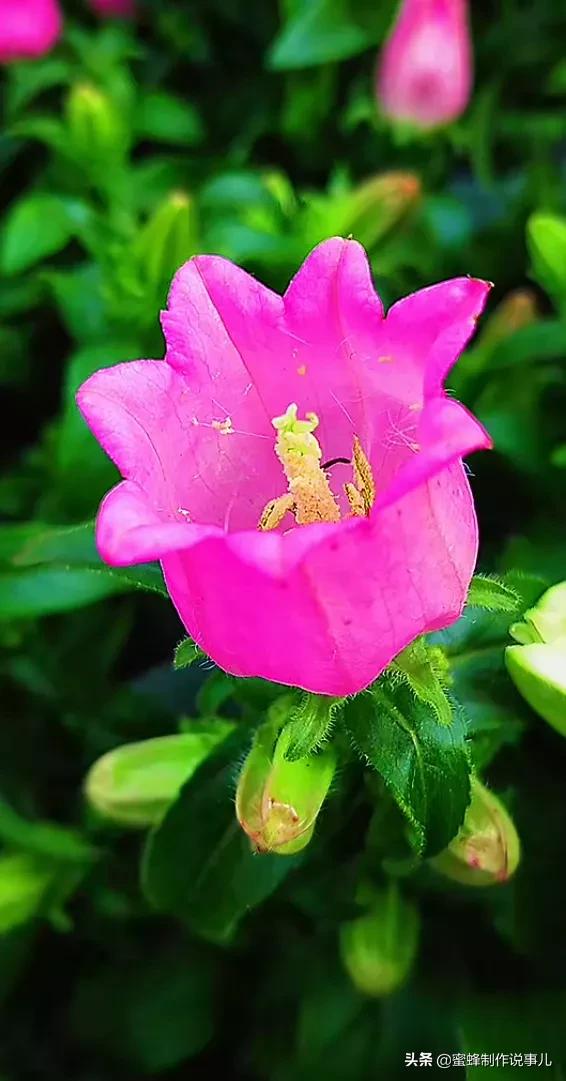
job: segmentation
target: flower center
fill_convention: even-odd
[[[272,419],[272,423],[277,432],[275,451],[282,465],[288,485],[287,493],[269,501],[263,511],[258,524],[260,530],[272,530],[280,524],[287,512],[293,513],[297,525],[302,525],[325,521],[334,522],[341,520],[340,508],[330,486],[328,474],[321,464],[322,452],[320,445],[314,433],[320,421],[314,412],[307,413],[304,420],[297,418],[297,404],[291,403],[283,415]],[[353,438],[353,481],[343,485],[353,516],[368,516],[375,498],[375,487],[371,467],[357,436]]]

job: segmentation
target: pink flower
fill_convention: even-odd
[[[62,29],[62,15],[57,0],[0,0],[0,63],[5,63],[38,57],[50,51],[58,39]]]
[[[395,119],[410,122],[422,128],[429,128],[452,121],[462,113],[468,104],[472,86],[472,50],[468,23],[467,0],[404,0],[398,19],[388,40],[383,48],[378,75],[377,94],[383,113]]]
[[[104,17],[130,17],[134,15],[135,11],[135,0],[89,0],[90,5],[97,15]]]
[[[477,523],[462,456],[490,444],[481,425],[442,389],[444,378],[473,331],[490,286],[484,282],[464,277],[429,287],[395,304],[385,318],[372,284],[365,252],[357,242],[333,238],[316,247],[281,297],[223,258],[203,255],[188,261],[175,276],[163,322],[167,348],[165,360],[137,360],[97,372],[79,389],[78,402],[86,421],[125,478],[102,502],[97,524],[97,543],[102,559],[114,566],[160,559],[172,599],[189,634],[225,671],[241,676],[258,676],[338,697],[364,689],[417,635],[444,627],[460,616],[477,556]],[[309,525],[299,525],[291,512],[280,515],[292,491],[308,512]],[[295,459],[299,488],[288,479],[293,439],[300,452]],[[334,458],[351,460],[357,445],[357,476],[348,462],[326,465]],[[268,518],[275,527],[262,532],[257,525]],[[316,448],[322,449],[325,471],[319,468]],[[335,501],[329,506],[326,476]]]

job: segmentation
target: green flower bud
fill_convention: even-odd
[[[566,649],[566,582],[562,582],[548,589],[539,600],[535,606],[525,612],[524,623],[517,623],[512,625],[510,632],[515,639],[521,644],[539,643],[560,644]]]
[[[507,647],[504,655],[508,672],[520,693],[534,711],[551,725],[561,734],[566,736],[566,645],[558,646],[537,643],[523,646],[518,645]]]
[[[4,934],[34,917],[42,906],[54,877],[53,868],[34,854],[21,852],[0,855],[0,934]]]
[[[370,248],[380,241],[388,232],[403,221],[417,205],[420,200],[422,192],[420,181],[416,174],[401,171],[379,174],[366,181],[353,190],[350,197],[349,210],[349,229],[365,247]]]
[[[510,632],[519,644],[506,647],[505,658],[507,669],[517,688],[531,708],[563,735],[566,735],[566,581],[546,591],[537,604],[525,613],[524,621],[512,625]]]
[[[494,348],[519,330],[536,322],[539,317],[536,295],[532,289],[520,288],[508,293],[501,301],[487,320],[477,346],[482,351],[484,362],[487,354],[491,356]]]
[[[156,823],[176,796],[183,785],[212,751],[235,727],[232,723],[220,718],[195,723],[194,731],[124,745],[106,754],[91,767],[85,782],[85,794],[90,804],[104,817],[118,824],[138,828],[147,828]]]
[[[511,817],[499,799],[476,778],[471,779],[471,800],[467,809],[463,825],[458,834],[446,849],[430,861],[435,869],[449,878],[464,885],[481,886],[493,885],[508,880],[517,868],[520,857],[520,844],[518,835]]]
[[[384,238],[391,230],[400,225],[416,206],[421,198],[421,182],[415,174],[407,172],[391,172],[376,175],[349,191],[341,190],[327,194],[308,195],[304,212],[299,219],[300,233],[308,249],[329,235],[346,235],[351,234],[367,248],[372,248]]]
[[[66,104],[66,125],[67,151],[70,156],[85,167],[108,166],[122,160],[128,148],[128,132],[121,111],[107,94],[90,83],[81,83],[71,87]]]
[[[566,218],[542,212],[537,212],[531,216],[527,224],[527,241],[534,275],[538,281],[559,304],[563,304],[566,293]]]
[[[287,718],[292,715],[295,703],[294,696],[283,696],[270,708],[267,721],[257,730],[251,750],[246,759],[239,778],[236,796],[236,811],[239,822],[258,852],[286,855],[298,852],[308,844],[313,833],[316,819],[331,783],[336,765],[336,755],[329,743],[319,753],[307,755],[291,762],[285,758],[292,737],[291,726],[284,727]]]
[[[187,193],[179,191],[172,193],[159,204],[141,230],[135,242],[133,254],[139,268],[140,279],[159,291],[164,293],[177,269],[197,251],[198,247],[196,213],[193,200]]]
[[[406,980],[412,967],[417,950],[419,934],[419,914],[412,904],[401,897],[395,884],[391,884],[388,889],[374,896],[370,909],[366,914],[343,925],[340,931],[340,949],[343,962],[355,986],[365,994],[373,996],[385,996],[397,990]]]

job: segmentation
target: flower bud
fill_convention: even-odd
[[[290,727],[283,727],[287,718],[293,714],[294,696],[284,696],[270,707],[267,721],[257,730],[252,747],[243,766],[238,783],[236,797],[236,811],[239,822],[258,852],[285,855],[296,853],[307,845],[313,833],[316,819],[331,783],[336,765],[336,755],[331,745],[326,744],[322,751],[291,761],[284,758],[291,738]]]
[[[395,884],[391,884],[388,889],[376,894],[368,913],[341,926],[340,935],[340,949],[343,962],[354,984],[362,993],[373,996],[382,996],[390,994],[399,988],[407,979],[415,957],[419,935],[419,914],[412,904],[401,897]]]
[[[521,646],[519,645],[507,647],[505,654],[507,670],[519,692],[534,711],[551,725],[561,734],[566,736],[566,644],[561,647],[539,643]]]
[[[566,218],[542,212],[537,212],[531,216],[527,224],[527,239],[533,274],[536,279],[561,306],[566,295]]]
[[[525,613],[523,622],[513,624],[509,631],[519,644],[506,647],[505,658],[507,669],[518,690],[534,711],[555,728],[561,735],[566,735],[566,581],[546,591],[537,604]]]
[[[140,232],[135,243],[134,252],[135,259],[138,265],[141,279],[159,292],[164,294],[159,300],[164,299],[166,287],[177,269],[195,253],[198,247],[196,228],[196,217],[194,203],[187,193],[180,191],[172,193],[158,205]]]
[[[40,909],[54,878],[53,866],[49,867],[48,863],[32,853],[20,852],[0,854],[0,935],[5,933],[34,917]]]
[[[135,13],[135,0],[90,0],[90,6],[96,14],[102,17],[132,17]]]
[[[122,113],[108,95],[90,83],[79,83],[72,87],[68,96],[66,106],[66,128],[68,152],[71,157],[85,167],[94,166],[103,167],[122,159],[127,148],[128,136]]]
[[[36,58],[48,52],[53,48],[61,33],[62,27],[62,14],[57,0],[0,0],[0,63],[8,63],[20,60]]]
[[[475,777],[471,780],[471,800],[466,812],[464,822],[458,834],[446,849],[430,861],[433,867],[448,878],[465,885],[486,886],[504,882],[510,878],[517,868],[520,857],[520,841],[512,819],[500,800]]]
[[[534,606],[525,612],[524,622],[513,624],[510,630],[511,635],[521,644],[542,643],[557,645],[566,648],[566,581],[552,587],[545,592]]]
[[[183,785],[212,751],[233,729],[232,723],[220,718],[195,723],[193,731],[124,745],[106,754],[91,767],[85,782],[85,793],[89,802],[99,814],[117,824],[137,828],[148,828],[158,821]]]
[[[497,344],[521,329],[537,321],[539,317],[536,296],[533,290],[526,288],[520,288],[508,293],[501,301],[487,320],[477,344],[478,349],[491,351]]]
[[[414,173],[398,171],[377,175],[355,188],[349,198],[349,219],[344,230],[350,232],[366,247],[371,248],[390,230],[400,223],[415,207],[420,199],[422,190],[419,178]]]
[[[309,196],[303,213],[299,218],[299,232],[306,248],[310,248],[325,238],[329,232],[338,235],[351,235],[367,248],[373,247],[388,233],[408,217],[419,201],[421,194],[420,179],[414,173],[398,171],[375,175],[353,189],[326,194]]]
[[[469,101],[472,83],[472,51],[468,23],[467,0],[404,0],[392,32],[382,51],[377,84],[377,94],[383,113],[393,119],[413,124],[423,129],[431,128],[454,120],[463,112]]]

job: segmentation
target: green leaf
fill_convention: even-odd
[[[10,275],[21,273],[43,259],[59,251],[66,246],[73,234],[73,228],[64,201],[56,196],[45,193],[37,193],[25,197],[11,207],[6,218],[0,246],[0,270],[3,274]]]
[[[167,597],[167,592],[161,571],[157,564],[144,564],[133,567],[112,567],[105,564],[99,559],[96,549],[94,535],[94,523],[89,522],[67,527],[32,526],[21,548],[12,554],[11,563],[16,568],[37,568],[21,574],[21,588],[22,604],[33,599],[30,595],[30,587],[25,587],[26,577],[35,575],[39,587],[43,584],[43,594],[37,597],[38,610],[49,611],[49,583],[53,584],[53,603],[65,601],[56,591],[65,584],[67,575],[71,594],[73,587],[80,597],[80,586],[86,597],[91,591],[95,600],[97,592],[102,596],[108,593],[122,592],[133,588],[154,592]],[[9,601],[10,595],[6,584],[6,595]],[[6,579],[18,577],[6,575]],[[68,610],[60,607],[53,610]],[[0,584],[0,597],[3,588]],[[70,603],[68,607],[76,606]]]
[[[469,607],[478,607],[490,611],[517,613],[520,609],[520,597],[516,590],[502,579],[495,576],[481,575],[476,575],[472,580],[466,603]]]
[[[2,620],[22,618],[27,619],[55,613],[66,612],[95,602],[123,590],[123,583],[110,577],[94,573],[90,570],[51,566],[35,568],[23,571],[0,574],[0,616]]]
[[[467,719],[473,760],[478,769],[486,766],[504,745],[518,743],[528,717],[528,712],[506,675],[504,658],[505,648],[509,643],[509,628],[517,617],[517,612],[500,612],[467,606],[461,618],[444,630],[428,636],[428,640],[442,647],[448,658],[452,694],[463,708]],[[509,573],[505,577],[506,584],[520,597],[519,610],[526,608],[538,598],[544,587],[540,579],[524,574]]]
[[[136,129],[138,136],[176,145],[193,146],[201,142],[203,137],[203,126],[200,116],[195,107],[183,98],[161,91],[153,91],[145,94],[140,102],[136,111]]]
[[[9,82],[6,95],[8,108],[11,113],[15,113],[25,108],[33,99],[46,90],[56,86],[65,84],[72,74],[70,62],[58,56],[52,56],[48,55],[29,64],[19,64],[11,66]]]
[[[278,70],[297,69],[344,59],[356,55],[378,42],[384,34],[394,9],[394,4],[388,1],[380,4],[354,3],[350,0],[300,0],[292,8],[291,16],[273,43],[268,58],[269,67]]]
[[[95,264],[86,263],[69,270],[53,270],[45,271],[42,276],[52,290],[63,321],[71,337],[80,342],[105,341],[108,331],[107,298],[105,294],[101,268]]]
[[[566,219],[543,212],[537,212],[531,216],[527,224],[527,240],[535,278],[556,302],[560,306],[566,302]]]
[[[202,765],[184,787],[148,840],[143,860],[142,881],[145,894],[154,906],[187,921],[194,932],[219,944],[231,939],[240,920],[274,891],[296,863],[296,857],[258,856],[253,854],[249,840],[239,827],[234,814],[233,795],[238,763],[249,738],[248,734],[238,731],[224,743],[217,754]]]
[[[343,706],[343,700],[320,695],[307,693],[303,694],[295,707],[291,710],[285,732],[288,742],[285,753],[285,759],[292,762],[308,756],[319,748],[327,740]]]
[[[465,725],[460,712],[456,710],[452,724],[448,726],[439,724],[432,710],[419,701],[414,701],[406,688],[377,684],[370,690],[348,702],[345,711],[345,721],[356,749],[381,776],[412,828],[412,843],[420,855],[428,857],[442,850],[459,831],[470,796],[470,768]]]
[[[31,821],[22,817],[0,797],[0,836],[7,845],[19,848],[54,861],[76,864],[83,864],[91,862],[96,858],[96,850],[76,831],[48,821]]]
[[[180,642],[175,649],[174,655],[173,666],[176,669],[182,669],[190,666],[200,660],[206,659],[206,655],[194,641],[187,637]]]

